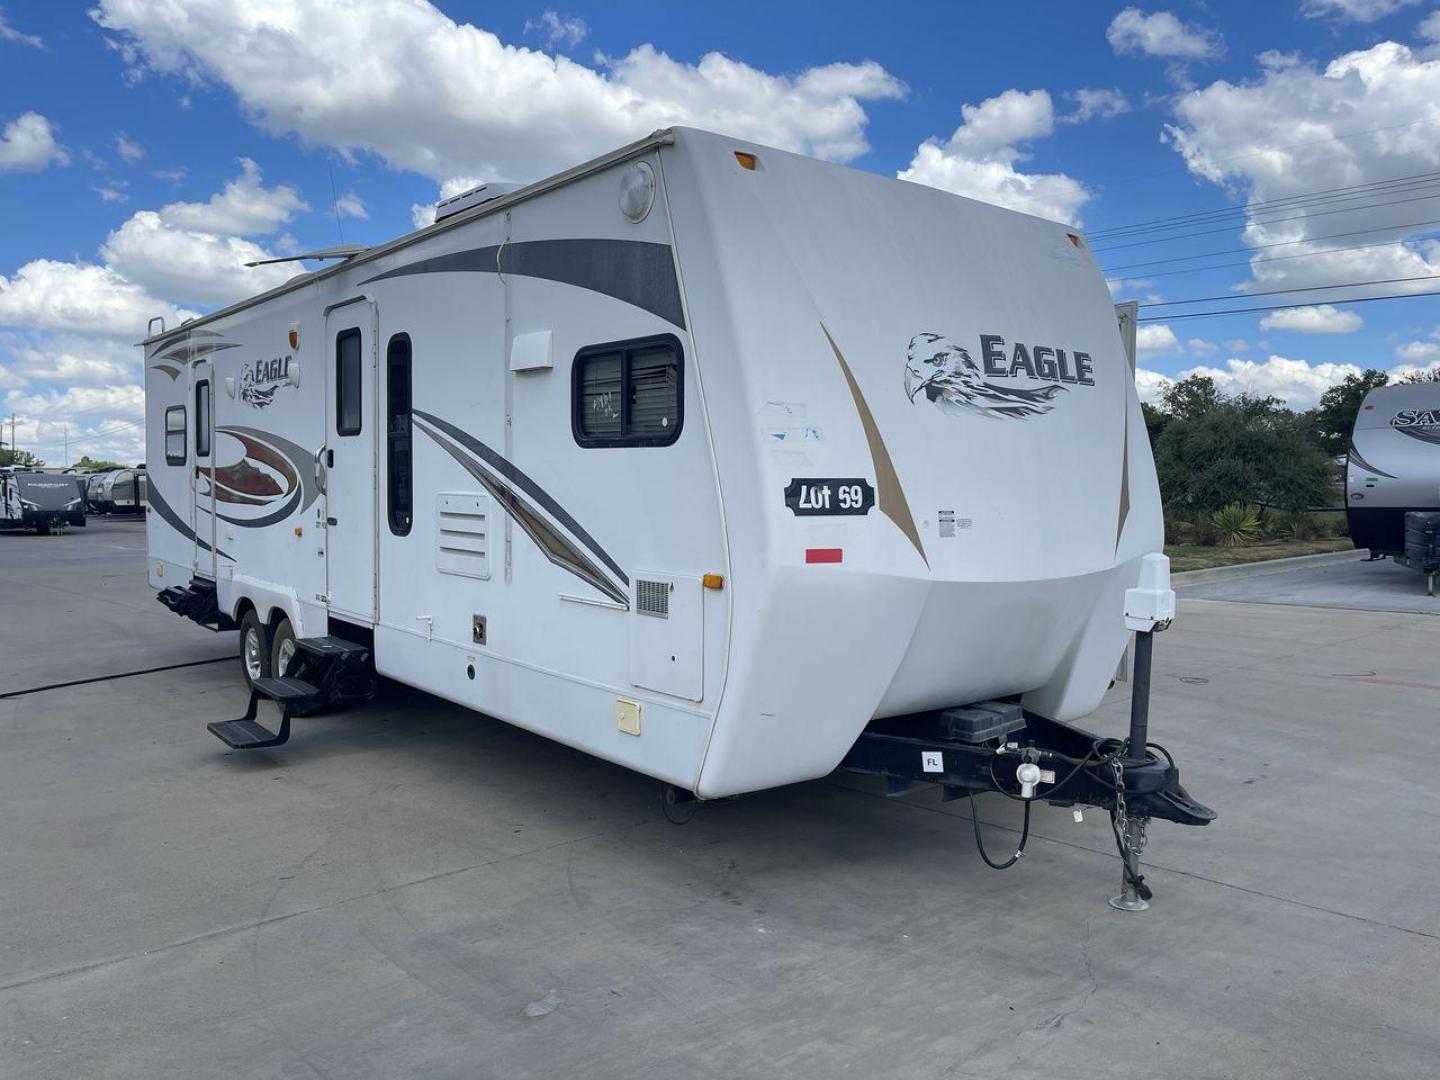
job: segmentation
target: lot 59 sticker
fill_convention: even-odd
[[[825,516],[866,515],[875,504],[874,488],[863,478],[796,478],[791,480],[785,491],[785,503],[796,516]]]

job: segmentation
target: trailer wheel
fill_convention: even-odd
[[[294,632],[289,618],[285,616],[275,628],[272,635],[270,669],[278,677],[284,677],[296,650]]]
[[[242,670],[247,686],[251,686],[256,679],[271,676],[271,645],[266,627],[254,610],[250,608],[241,619],[239,631],[239,648]]]

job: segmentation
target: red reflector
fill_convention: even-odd
[[[843,548],[806,548],[805,563],[839,563],[843,561]]]

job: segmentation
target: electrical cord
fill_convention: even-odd
[[[973,829],[978,852],[986,865],[995,870],[1003,870],[1014,866],[1023,855],[1028,841],[1031,817],[1031,805],[1034,800],[1024,800],[1025,804],[1021,836],[1016,851],[1006,862],[998,863],[991,859],[985,848],[980,828],[974,792],[970,791],[969,797]]]

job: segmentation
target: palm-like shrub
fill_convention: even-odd
[[[1231,503],[1212,513],[1211,520],[1219,536],[1219,541],[1222,546],[1233,547],[1249,545],[1259,539],[1262,533],[1262,523],[1256,512],[1250,507],[1237,503]]]

